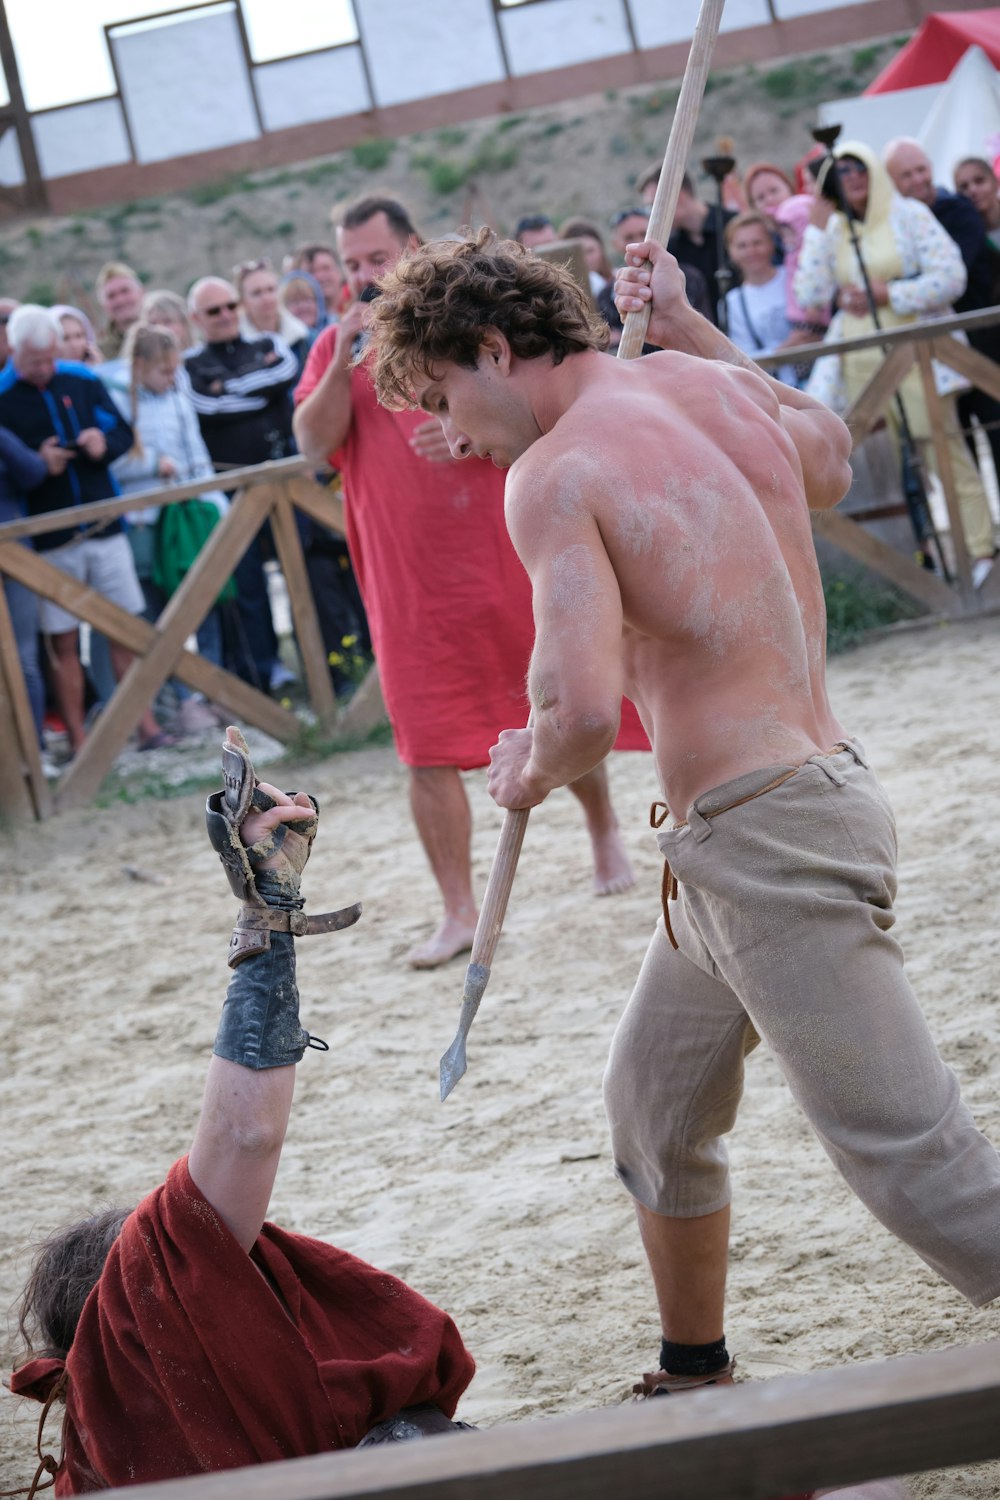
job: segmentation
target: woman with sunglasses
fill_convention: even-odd
[[[794,283],[795,297],[806,307],[836,302],[837,311],[826,338],[833,342],[872,333],[875,325],[848,222],[850,216],[881,327],[890,329],[949,312],[953,301],[966,289],[967,273],[958,247],[922,201],[898,195],[878,157],[863,143],[843,142],[818,179],[820,190],[810,211]],[[979,586],[991,570],[994,551],[993,523],[983,485],[963,443],[955,405],[956,393],[968,384],[947,367],[935,363],[935,381],[942,403],[945,430],[975,587]],[[856,398],[880,367],[885,356],[879,346],[817,362],[807,390],[841,410]],[[930,422],[919,371],[912,371],[900,388],[911,432],[932,463]],[[836,172],[841,208],[823,191],[828,172]],[[898,416],[894,401],[884,410],[889,429],[898,442]]]
[[[310,342],[310,331],[306,324],[283,305],[279,295],[279,279],[267,257],[248,261],[234,267],[233,278],[240,296],[241,309],[240,326],[243,338],[253,339],[263,335],[278,334],[295,355],[300,374],[304,365]]]

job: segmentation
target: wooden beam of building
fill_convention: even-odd
[[[502,1424],[488,1431],[308,1458],[108,1492],[120,1500],[418,1500],[612,1500],[623,1494],[645,1494],[671,1500],[769,1500],[805,1490],[994,1459],[1000,1456],[1000,1343],[995,1343],[684,1395],[683,1400],[654,1400],[548,1420]]]

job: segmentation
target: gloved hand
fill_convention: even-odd
[[[271,931],[299,936],[341,930],[357,921],[361,913],[360,904],[309,918],[301,911],[300,878],[318,828],[318,803],[306,793],[284,793],[269,784],[257,783],[248,749],[239,729],[230,726],[222,750],[224,790],[209,797],[205,808],[209,837],[226,870],[232,890],[242,904],[230,944],[228,963],[233,969],[247,958],[269,951]]]
[[[210,796],[205,810],[210,840],[219,854],[235,896],[250,905],[277,904],[271,892],[298,902],[300,878],[318,828],[318,804],[305,793],[287,794],[268,784],[257,783],[246,742],[238,728],[229,726],[222,751],[224,791]],[[268,893],[261,892],[255,875],[266,870],[274,873],[267,882]]]

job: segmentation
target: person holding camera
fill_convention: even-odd
[[[411,948],[406,960],[413,968],[434,968],[471,948],[478,915],[472,884],[470,806],[460,773],[487,765],[489,747],[501,729],[528,712],[523,685],[534,633],[528,579],[506,535],[503,474],[483,456],[455,465],[436,414],[389,412],[378,405],[366,368],[360,363],[379,280],[422,241],[403,203],[369,195],[346,207],[338,224],[338,244],[352,301],[335,329],[325,330],[313,346],[296,393],[295,433],[301,452],[317,465],[327,461],[343,475],[347,542],[367,615],[382,688],[400,759],[408,770],[412,817],[443,901],[443,917],[431,935]],[[633,877],[602,765],[571,785],[584,813],[592,848],[595,893],[606,896],[630,887]],[[643,749],[647,743],[632,708],[616,748]]]
[[[0,375],[0,423],[43,459],[46,472],[27,493],[28,515],[36,516],[110,498],[119,493],[109,465],[132,447],[133,435],[97,376],[79,364],[58,359],[62,328],[52,310],[27,303],[14,311],[7,329],[12,358]],[[141,615],[146,605],[121,520],[114,518],[96,527],[70,526],[36,536],[35,549],[62,572],[94,589],[128,613]],[[84,676],[78,648],[78,619],[56,603],[44,598],[40,612],[41,631],[51,638],[56,704],[65,723],[72,754],[84,741]],[[167,741],[148,707],[139,725],[141,748],[153,748]],[[115,679],[121,679],[134,657],[125,647],[110,645]]]

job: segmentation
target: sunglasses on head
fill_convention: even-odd
[[[242,281],[250,275],[259,272],[273,272],[273,265],[267,256],[240,263],[233,267],[232,278],[242,291]]]
[[[642,218],[648,220],[649,216],[648,210],[640,207],[634,207],[621,210],[611,217],[609,221],[610,227],[617,228],[628,219],[634,217]]]
[[[233,311],[237,309],[240,304],[236,301],[231,300],[210,307],[206,307],[203,311],[204,315],[212,317],[218,316],[222,311]]]

